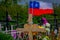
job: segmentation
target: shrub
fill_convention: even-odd
[[[0,33],[0,40],[13,40],[13,37],[10,35],[2,33]]]

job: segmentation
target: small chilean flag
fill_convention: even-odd
[[[33,15],[34,16],[39,16],[45,14],[53,14],[54,13],[52,4],[50,3],[39,1],[41,2],[37,1],[30,1],[29,6],[29,13]]]

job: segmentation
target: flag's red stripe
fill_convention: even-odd
[[[33,14],[35,16],[39,16],[45,14],[53,14],[54,13],[53,9],[37,9],[35,7],[32,11],[32,8],[29,8],[29,13]]]

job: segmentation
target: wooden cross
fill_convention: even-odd
[[[28,20],[28,24],[26,24],[25,23],[24,28],[19,28],[15,29],[17,30],[17,32],[21,33],[21,31],[24,32],[28,32],[29,38],[29,40],[33,40],[33,37],[32,32],[45,32],[47,31],[43,28],[39,28],[37,24],[32,24],[32,14],[29,14]]]
[[[18,33],[24,32],[28,32],[28,33],[30,40],[33,40],[32,32],[45,32],[47,31],[43,28],[39,28],[37,24],[33,24],[32,26],[28,24],[26,24],[25,23],[24,28],[18,28],[16,29]]]

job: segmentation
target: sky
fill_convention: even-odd
[[[54,3],[60,4],[60,0],[35,0],[38,1],[43,1],[47,2]]]
[[[60,0],[39,0],[42,1],[54,3],[60,4]]]
[[[60,4],[60,0],[35,0],[37,1],[41,1],[53,3]],[[32,0],[22,0],[19,4],[25,4],[26,1],[28,2]],[[1,1],[2,0],[0,0],[0,1]]]
[[[38,1],[42,1],[51,3],[60,4],[60,0],[35,0]],[[20,3],[22,4],[25,4],[25,0],[24,0]],[[32,0],[26,0],[28,2]]]

